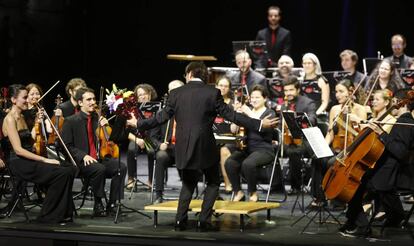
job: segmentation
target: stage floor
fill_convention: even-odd
[[[239,232],[239,216],[227,214],[213,216],[213,223],[220,230],[208,232],[196,232],[195,226],[197,219],[196,214],[190,213],[188,230],[177,232],[173,230],[173,225],[175,213],[160,212],[158,216],[158,228],[153,227],[152,212],[143,210],[145,205],[149,205],[151,200],[149,190],[141,185],[129,200],[130,192],[125,189],[125,198],[122,202],[127,207],[136,209],[145,214],[150,215],[151,219],[135,212],[127,213],[129,209],[123,208],[118,223],[114,224],[114,217],[91,218],[92,208],[92,201],[86,201],[85,205],[79,211],[73,222],[65,225],[49,225],[26,222],[22,212],[15,213],[9,218],[0,219],[0,245],[110,245],[199,245],[229,245],[233,244],[256,245],[370,245],[374,242],[379,245],[412,245],[414,241],[413,228],[403,229],[387,228],[383,237],[379,237],[380,227],[373,227],[373,236],[369,238],[351,238],[341,236],[338,232],[338,226],[332,218],[328,218],[327,223],[318,224],[319,217],[309,224],[305,231],[301,233],[316,211],[310,212],[309,217],[303,217],[296,225],[291,225],[303,215],[297,203],[292,215],[291,211],[297,196],[288,196],[287,200],[278,208],[272,209],[270,221],[266,221],[266,211],[255,213],[245,218],[245,231]],[[177,196],[180,188],[180,183],[176,175],[170,173],[168,181],[169,190],[166,191],[166,196]],[[341,222],[345,221],[344,214],[339,211],[331,211]],[[28,212],[31,219],[35,219],[39,211],[37,207]],[[220,197],[226,200],[230,200],[230,194],[224,194],[221,186]],[[310,195],[304,194],[304,205],[307,206],[311,201]],[[281,199],[283,194],[272,194],[271,199]],[[80,183],[75,181],[74,190],[80,190]],[[266,194],[258,192],[260,199],[264,199]],[[414,215],[410,221],[410,227],[414,227]],[[1,208],[6,205],[4,198],[0,204]],[[76,205],[80,204],[81,200],[75,200]],[[147,177],[143,176],[141,177],[146,183]],[[198,188],[202,191],[202,183]],[[406,208],[412,205],[404,204]],[[328,215],[324,213],[322,219]]]

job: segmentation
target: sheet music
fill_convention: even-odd
[[[312,149],[317,158],[321,158],[333,156],[334,155],[328,144],[326,142],[322,134],[321,130],[317,127],[311,127],[309,128],[302,129],[302,130]]]

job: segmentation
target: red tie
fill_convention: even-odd
[[[277,31],[273,30],[272,31],[271,42],[273,48],[276,42],[276,32]]]
[[[247,78],[246,74],[242,74],[242,77],[241,82],[242,86],[246,85],[246,76]]]
[[[296,112],[295,111],[295,103],[291,103],[289,106],[289,110]]]
[[[93,129],[92,124],[92,119],[91,115],[88,115],[87,128],[88,133],[89,151],[89,155],[95,159],[97,159],[97,154],[95,145]]]
[[[171,144],[175,145],[176,141],[176,135],[175,137],[176,133],[176,122],[174,118],[172,132],[171,140]]]

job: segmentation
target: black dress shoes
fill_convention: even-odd
[[[197,223],[197,231],[200,232],[217,231],[219,230],[211,224],[212,223],[199,221]]]
[[[154,200],[153,204],[158,204],[163,203],[164,200],[162,195],[160,196],[156,196],[155,200]]]
[[[93,212],[93,217],[106,217],[106,212],[104,207],[102,203],[103,202],[95,202]]]
[[[185,220],[181,221],[176,221],[174,226],[174,230],[177,231],[182,231],[186,230],[187,226],[187,221]]]
[[[106,208],[106,212],[107,216],[115,216],[117,211],[117,205],[114,203],[108,203]]]

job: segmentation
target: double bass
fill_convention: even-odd
[[[385,148],[384,144],[379,140],[377,134],[372,129],[367,127],[360,131],[352,144],[343,151],[338,154],[334,165],[329,168],[322,182],[322,187],[328,200],[335,199],[345,202],[349,202],[351,200],[359,186],[362,178],[366,171],[374,168],[376,163],[381,156]],[[402,106],[410,102],[414,101],[414,91],[408,91],[407,98],[392,106],[377,120],[382,121],[393,109],[397,109]]]

